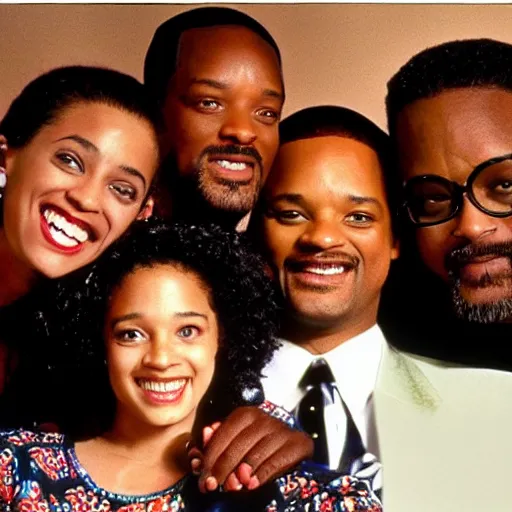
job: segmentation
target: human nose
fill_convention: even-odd
[[[465,195],[460,213],[455,217],[456,221],[456,225],[453,231],[453,235],[459,238],[463,238],[471,242],[475,242],[495,232],[497,219],[479,210]]]
[[[158,334],[151,342],[148,346],[148,348],[143,358],[143,364],[148,367],[159,370],[164,370],[177,363],[179,357],[172,343],[169,342],[165,334]]]
[[[220,130],[220,138],[224,140],[229,140],[241,145],[250,145],[256,140],[257,136],[254,121],[250,115],[237,109],[230,112],[228,114],[225,118]]]
[[[83,177],[78,179],[74,186],[66,191],[66,198],[70,204],[79,211],[86,212],[98,213],[100,210],[101,192],[102,184],[92,178]]]
[[[309,223],[299,239],[299,245],[305,248],[319,249],[323,250],[344,245],[346,241],[346,237],[343,228],[339,222],[334,219],[330,220],[320,220]]]

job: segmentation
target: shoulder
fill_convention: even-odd
[[[10,446],[15,449],[19,448],[37,446],[43,446],[41,447],[49,446],[62,445],[64,442],[64,436],[58,433],[44,432],[36,432],[23,429],[12,429],[8,430],[0,430],[0,444],[3,446]]]
[[[382,508],[380,502],[370,490],[367,483],[354,477],[323,470],[316,470],[305,463],[301,468],[280,478],[276,482],[283,500],[286,505],[285,510],[296,511],[308,510],[308,506],[315,504],[315,510],[330,510],[342,512],[349,511],[381,512]]]

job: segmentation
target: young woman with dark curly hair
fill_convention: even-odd
[[[74,408],[76,424],[93,416],[97,421],[97,435],[80,438],[70,423],[69,435],[32,433],[26,430],[13,430],[1,434],[0,481],[0,509],[23,510],[27,507],[49,507],[58,510],[69,508],[89,511],[188,510],[233,510],[286,511],[320,510],[345,511],[380,511],[382,507],[363,482],[350,477],[330,474],[317,475],[305,466],[257,490],[246,493],[200,494],[185,461],[186,443],[192,433],[222,417],[247,398],[242,391],[256,387],[261,371],[275,348],[276,307],[272,285],[265,275],[261,262],[235,234],[196,226],[169,226],[153,224],[136,228],[98,261],[84,280],[62,279],[50,310],[42,312],[43,328],[62,349],[62,388],[72,388],[76,395],[68,410]],[[88,392],[89,404],[81,400],[80,390]]]

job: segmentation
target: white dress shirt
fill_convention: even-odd
[[[313,361],[318,358],[326,359],[334,376],[338,389],[352,416],[367,450],[378,457],[379,453],[376,432],[372,394],[375,386],[385,339],[380,328],[375,324],[370,329],[343,343],[326,353],[320,355],[311,353],[300,346],[285,340],[280,340],[283,344],[274,355],[273,359],[264,369],[262,383],[266,399],[293,412],[304,395],[304,391],[298,385],[305,372]],[[346,419],[342,417],[339,421],[335,418],[326,421],[327,438],[330,461],[339,460],[344,440],[334,433],[344,432]]]

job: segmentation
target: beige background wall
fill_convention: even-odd
[[[345,105],[360,111],[385,128],[384,101],[386,80],[411,56],[427,46],[455,38],[490,37],[512,42],[512,7],[503,5],[488,6],[460,5],[348,5],[341,4],[276,5],[226,4],[240,9],[257,18],[275,37],[282,51],[288,99],[285,109],[285,116],[307,105],[328,103]],[[0,9],[0,117],[4,114],[10,102],[26,83],[37,75],[55,66],[70,64],[89,64],[110,66],[141,78],[144,54],[157,24],[177,13],[190,8],[190,5],[9,5],[1,4]]]

